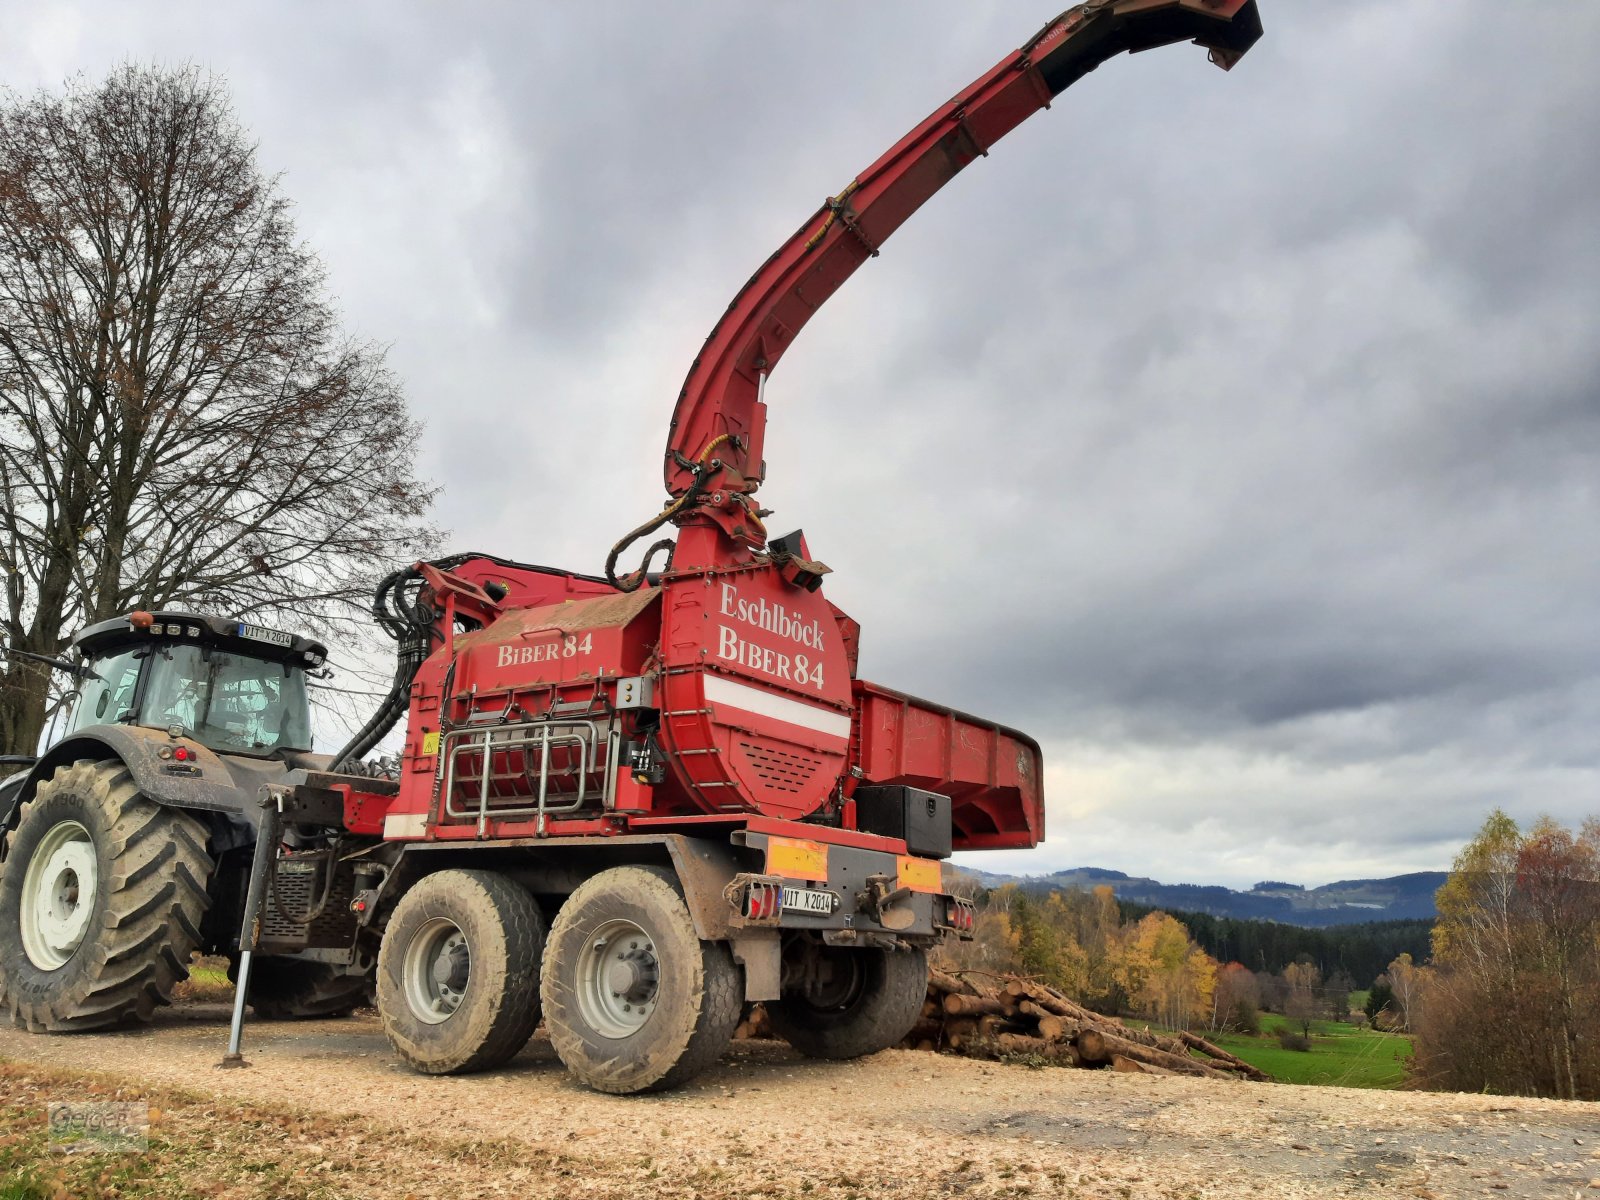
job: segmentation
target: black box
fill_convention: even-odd
[[[871,785],[858,787],[854,793],[858,828],[862,831],[905,840],[909,853],[943,859],[952,854],[951,800],[947,796],[902,785]]]

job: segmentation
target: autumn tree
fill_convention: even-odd
[[[74,81],[62,93],[0,94],[0,579],[0,628],[12,649],[57,655],[76,626],[136,607],[181,606],[327,630],[345,619],[386,564],[419,552],[431,536],[423,521],[434,492],[414,477],[412,463],[418,433],[381,351],[343,335],[316,258],[296,237],[287,200],[256,164],[254,147],[233,116],[224,85],[192,68],[168,70],[127,65],[97,85]],[[0,754],[32,753],[46,716],[46,667],[12,655],[0,665]]]
[[[1210,1019],[1217,964],[1192,941],[1185,926],[1166,913],[1154,911],[1124,931],[1117,972],[1135,1007],[1171,1028],[1185,1028]]]
[[[1422,990],[1425,985],[1424,969],[1415,964],[1410,953],[1399,956],[1391,962],[1385,976],[1392,999],[1389,1008],[1392,1018],[1392,1027],[1398,1031],[1405,1031],[1409,1026],[1410,1014],[1418,1006]]]
[[[1497,810],[1457,858],[1446,884],[1440,889],[1432,968],[1418,973],[1406,1014],[1416,1041],[1415,1074],[1421,1083],[1454,1089],[1590,1099],[1600,1098],[1600,822],[1591,819],[1576,833],[1544,818],[1525,833],[1507,816]]]

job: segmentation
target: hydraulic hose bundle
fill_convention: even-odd
[[[434,612],[419,598],[422,576],[414,565],[394,571],[380,582],[374,590],[372,613],[379,626],[398,643],[396,671],[388,694],[369,720],[334,757],[331,770],[337,772],[348,769],[365,757],[394,726],[406,712],[411,684],[432,647]],[[460,561],[459,556],[434,565],[444,566]]]

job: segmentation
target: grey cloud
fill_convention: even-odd
[[[1600,7],[1346,3],[1262,3],[1268,37],[1227,77],[1183,47],[1108,64],[948,187],[814,321],[773,379],[767,500],[835,569],[829,595],[863,622],[863,673],[1038,733],[1052,761],[1052,842],[991,866],[1041,870],[1088,861],[1165,878],[1247,883],[1278,872],[1291,850],[1308,881],[1441,866],[1490,805],[1575,817],[1595,808],[1600,704],[1600,180],[1600,83],[1584,50],[1600,35]],[[22,87],[131,55],[202,60],[227,75],[358,330],[388,342],[430,436],[420,450],[458,544],[594,571],[615,536],[658,506],[660,439],[688,361],[736,288],[802,218],[938,103],[1052,15],[1029,6],[940,2],[831,8],[717,6],[132,6],[118,17],[17,14],[0,73]]]

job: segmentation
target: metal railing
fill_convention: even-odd
[[[547,814],[573,813],[586,807],[611,808],[614,803],[621,739],[620,730],[610,721],[558,719],[490,727],[462,728],[448,732],[442,749],[445,766],[442,787],[444,817],[477,820],[477,836],[486,837],[488,819],[535,816],[537,835],[545,835]],[[458,804],[458,785],[470,780],[477,784],[476,804]],[[531,789],[533,803],[505,805],[492,802],[525,798],[519,786]],[[552,751],[566,753],[561,769],[552,774]],[[463,773],[460,760],[467,755],[482,756]],[[497,756],[505,765],[503,770],[494,770]]]

